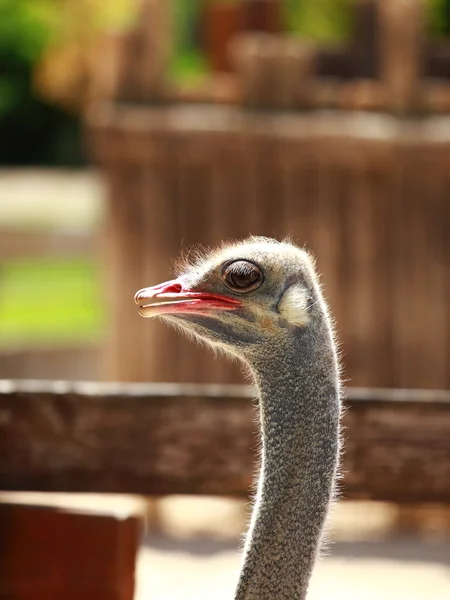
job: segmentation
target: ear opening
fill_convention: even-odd
[[[305,326],[310,320],[307,308],[309,295],[305,287],[299,284],[294,284],[287,289],[279,302],[278,309],[283,318],[290,323],[296,326]]]

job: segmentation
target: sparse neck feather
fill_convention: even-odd
[[[264,355],[247,356],[259,393],[262,445],[262,462],[256,501],[245,546],[244,560],[234,600],[305,600],[311,575],[320,546],[326,517],[332,499],[339,452],[339,416],[340,412],[339,383],[336,354],[330,329],[325,315],[321,314],[313,327],[298,328]]]

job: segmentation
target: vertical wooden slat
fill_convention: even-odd
[[[246,177],[245,166],[226,162],[223,164],[214,166],[212,170],[211,193],[212,216],[211,224],[214,234],[214,238],[218,244],[236,239],[245,239],[249,234],[249,221],[246,212],[245,183]],[[234,383],[243,383],[244,379],[238,364],[222,360],[215,370],[216,381]]]
[[[373,385],[389,387],[392,383],[390,372],[391,361],[388,330],[389,326],[389,307],[386,297],[387,270],[389,266],[389,246],[386,242],[386,203],[383,197],[383,182],[377,182],[377,174],[373,167],[366,165],[353,174],[354,182],[351,187],[346,223],[347,232],[350,242],[350,256],[346,259],[351,261],[351,276],[346,300],[348,304],[348,310],[346,328],[354,359],[359,362],[352,367],[358,375],[352,381],[352,385]],[[380,185],[377,195],[376,184]]]
[[[283,167],[283,180],[284,194],[286,199],[284,207],[284,229],[287,236],[291,236],[297,243],[315,253],[315,216],[319,182],[319,173],[317,159],[314,148],[307,143],[289,143],[284,145],[284,153],[282,157]]]
[[[160,162],[147,164],[144,168],[140,201],[140,212],[142,221],[141,256],[142,266],[140,283],[136,289],[157,284],[172,278],[173,272],[172,262],[179,253],[180,239],[176,200],[174,193],[174,179],[171,173],[170,154]],[[180,359],[178,337],[175,332],[157,320],[143,322],[140,318],[139,328],[140,332],[138,344],[141,352],[142,370],[138,379],[145,381],[173,381],[177,379],[176,374]]]
[[[140,165],[113,165],[108,173],[110,194],[109,194],[107,239],[105,246],[110,284],[106,287],[104,301],[110,322],[108,329],[112,337],[106,339],[105,350],[105,373],[108,378],[129,381],[141,379],[144,369],[141,347],[142,343],[141,324],[136,313],[133,297],[141,285],[142,277],[142,241],[144,233],[141,215],[140,198],[143,172]]]
[[[349,192],[349,176],[346,168],[336,164],[328,158],[319,155],[316,162],[317,176],[317,196],[314,202],[313,229],[313,237],[312,242],[317,260],[317,265],[321,274],[324,294],[329,302],[333,315],[336,320],[336,326],[341,338],[345,333],[348,316],[348,273],[342,272],[342,231],[340,215],[342,208],[342,204]],[[344,363],[347,358],[345,339],[341,339],[343,343],[343,355]],[[352,267],[346,263],[347,270]]]
[[[424,210],[427,200],[424,194],[423,177],[424,164],[413,151],[409,151],[400,158],[400,169],[395,208],[396,237],[395,266],[392,283],[393,289],[392,299],[394,308],[392,325],[394,329],[396,374],[395,381],[399,387],[435,387],[434,367],[429,362],[430,351],[434,353],[434,342],[429,334],[429,311],[432,311],[435,300],[430,294],[430,265],[428,259],[427,236]]]
[[[408,194],[405,190],[407,175],[407,168],[405,158],[402,152],[398,151],[395,161],[395,170],[392,184],[393,188],[393,196],[391,234],[393,238],[393,252],[391,258],[391,278],[390,287],[392,306],[392,315],[393,345],[392,350],[395,357],[394,368],[394,380],[397,386],[402,387],[407,379],[407,371],[405,374],[405,361],[404,357],[408,342],[408,318],[411,308],[409,302],[410,289],[409,285],[410,275],[406,268],[408,257],[410,228],[409,217],[409,199]]]
[[[206,159],[205,145],[196,136],[191,139],[180,138],[177,142],[177,164],[176,168],[177,198],[177,214],[179,233],[183,249],[203,248],[212,246],[217,241],[214,237],[214,232],[211,226],[212,208],[210,196],[212,187],[212,173],[210,164]],[[198,346],[193,347],[191,342],[181,338],[178,342],[180,349],[180,358],[177,370],[179,381],[196,382],[206,382],[215,381],[220,368],[216,359],[207,348]],[[201,155],[196,151],[201,149]]]
[[[427,297],[424,301],[423,311],[427,321],[424,343],[433,347],[433,351],[426,352],[427,387],[434,387],[440,389],[448,389],[450,385],[450,275],[450,245],[448,241],[450,229],[450,212],[449,189],[450,181],[445,163],[441,160],[424,161],[426,168],[424,175],[427,190],[422,201],[427,203],[422,208],[426,233],[427,261],[427,267],[429,271],[429,282],[427,286]],[[434,377],[428,377],[432,372]]]
[[[257,234],[280,239],[285,236],[285,232],[283,219],[284,213],[284,197],[282,183],[282,173],[279,162],[279,152],[280,146],[278,137],[271,124],[270,117],[268,117],[268,130],[271,132],[267,135],[262,134],[258,144],[258,148],[254,148],[255,161],[253,166],[255,193],[257,200],[257,214],[253,215],[258,228]]]
[[[439,269],[443,269],[443,274],[444,280],[443,287],[444,303],[446,314],[446,350],[442,353],[447,356],[445,377],[443,389],[450,389],[450,370],[449,366],[450,360],[450,318],[448,310],[448,306],[450,303],[450,276],[448,266],[450,263],[450,245],[448,242],[448,232],[450,228],[450,204],[448,201],[448,191],[450,188],[450,169],[446,161],[442,160],[441,165],[440,173],[442,180],[440,210],[436,210],[436,215],[442,218],[441,224],[443,228],[439,231],[444,234],[441,259],[439,261]]]
[[[370,337],[371,326],[377,316],[372,313],[374,304],[371,292],[370,279],[372,275],[370,271],[371,253],[373,249],[374,239],[371,233],[371,222],[370,191],[367,186],[367,171],[363,166],[352,172],[353,183],[350,190],[348,209],[346,216],[347,235],[349,239],[350,251],[349,259],[352,276],[345,296],[351,312],[348,316],[347,329],[354,354],[358,361],[355,371],[359,374],[363,373],[368,375],[373,368],[374,378],[378,376],[381,370],[378,361],[371,351],[373,347],[373,341]],[[354,381],[352,377],[352,385],[362,385],[361,379]]]

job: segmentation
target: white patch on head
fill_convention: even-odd
[[[292,285],[285,292],[279,304],[279,311],[283,318],[294,325],[299,326],[305,326],[309,321],[309,315],[307,310],[308,298],[305,288],[300,285]]]

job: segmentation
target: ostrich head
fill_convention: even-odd
[[[306,327],[310,321],[315,305],[320,301],[311,258],[306,252],[287,242],[278,242],[267,238],[254,237],[242,242],[226,246],[198,259],[194,264],[186,266],[177,279],[138,291],[134,297],[142,317],[160,316],[199,338],[247,360],[257,351],[261,352],[263,346],[268,346],[267,351],[277,340],[282,341],[296,329]]]

